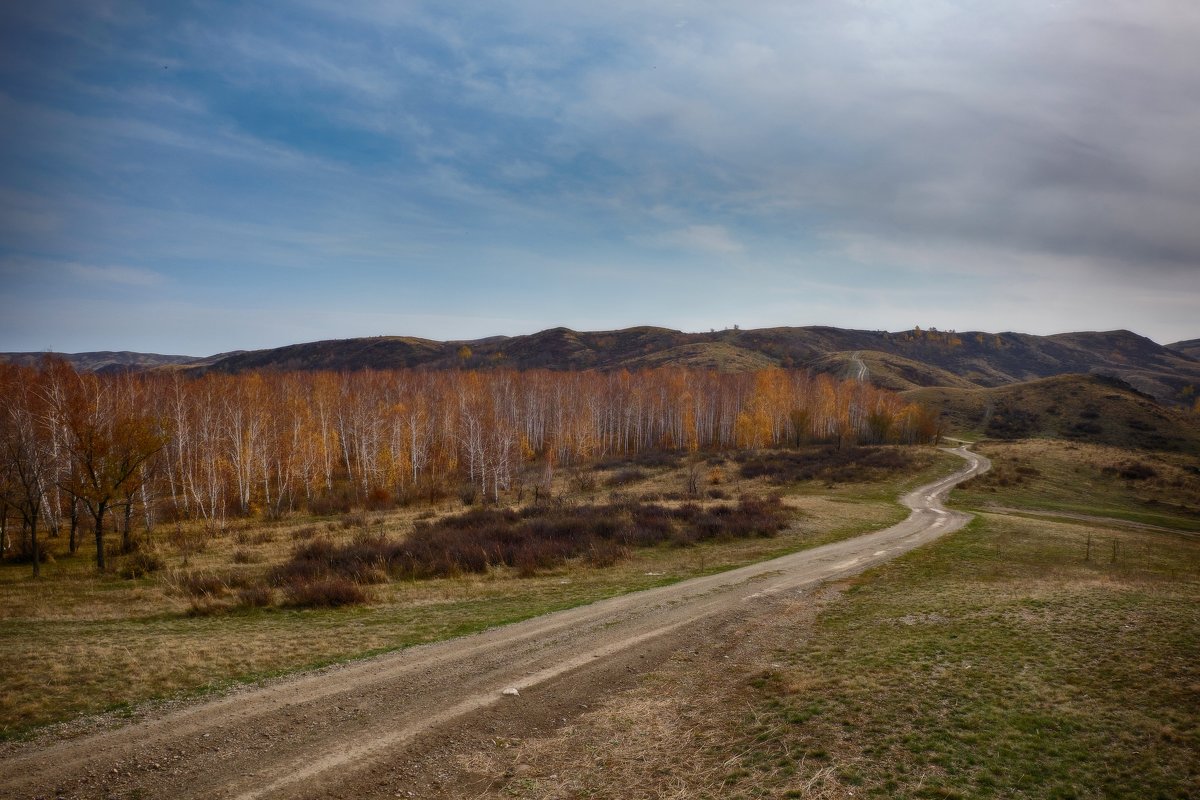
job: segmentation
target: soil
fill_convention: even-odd
[[[344,798],[458,796],[494,785],[495,776],[464,774],[465,754],[515,730],[531,734],[564,725],[679,653],[712,648],[761,616],[777,613],[781,597],[791,601],[825,583],[851,576],[966,525],[971,515],[945,509],[941,502],[955,484],[989,468],[988,461],[964,448],[953,450],[968,462],[966,469],[901,498],[914,511],[905,521],[887,529],[739,569],[611,599],[457,639],[410,649],[200,701],[114,730],[99,730],[66,740],[36,741],[11,749],[0,761],[0,796],[18,798]]]

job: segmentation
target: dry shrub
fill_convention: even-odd
[[[165,565],[163,559],[152,551],[138,550],[125,558],[119,569],[119,576],[131,579],[139,578],[162,569]]]
[[[340,522],[341,529],[349,529],[357,527],[366,528],[369,523],[367,514],[361,512],[357,513],[344,515]]]
[[[242,587],[237,593],[237,602],[239,606],[249,608],[259,608],[271,606],[273,600],[273,591],[271,587],[259,584]]]
[[[882,447],[851,447],[843,449],[830,446],[796,451],[784,450],[736,456],[741,476],[748,479],[764,477],[776,484],[815,480],[838,482],[858,482],[878,479],[879,477],[911,471],[915,463],[914,455],[905,449]]]
[[[373,511],[381,511],[395,506],[395,499],[391,492],[383,488],[374,488],[368,494],[365,503],[367,509]]]
[[[247,564],[256,563],[262,558],[252,551],[247,550],[243,548],[238,548],[232,555],[231,559],[234,564]]]
[[[350,513],[351,509],[351,499],[348,494],[343,493],[319,496],[308,502],[309,512],[317,516],[331,516]]]
[[[636,467],[621,469],[609,477],[605,482],[606,486],[613,487],[623,486],[644,480],[649,477],[649,473]]]
[[[275,541],[275,537],[274,533],[268,530],[258,530],[252,531],[243,529],[238,531],[234,534],[234,542],[239,545],[258,545],[267,544]]]
[[[294,607],[321,607],[332,608],[365,603],[369,599],[363,587],[348,578],[338,577],[320,577],[315,579],[294,581],[286,584],[283,588],[286,605]]]
[[[318,533],[318,528],[314,525],[309,525],[296,529],[291,532],[291,538],[295,541],[306,541],[315,537]]]

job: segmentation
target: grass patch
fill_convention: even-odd
[[[1119,557],[1085,560],[1085,532],[1069,525],[991,517],[930,548],[919,550],[860,579],[843,601],[829,608],[804,646],[786,653],[785,666],[770,677],[759,694],[764,712],[787,727],[770,744],[794,752],[827,751],[843,771],[828,779],[878,797],[1188,797],[1200,791],[1194,760],[1200,738],[1200,543],[1110,531],[1103,536],[1120,541]]]

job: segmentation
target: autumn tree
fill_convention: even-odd
[[[141,468],[163,448],[168,439],[160,420],[144,412],[133,390],[132,380],[125,376],[113,379],[103,379],[93,373],[79,374],[54,410],[68,436],[69,455],[73,463],[63,488],[82,503],[93,520],[97,567],[101,572],[106,568],[104,534],[105,517],[114,504],[131,495],[145,475]]]

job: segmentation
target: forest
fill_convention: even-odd
[[[548,484],[556,469],[573,469],[598,459],[627,458],[660,451],[699,452],[772,448],[813,443],[927,443],[938,437],[937,414],[869,384],[779,368],[733,374],[677,367],[628,371],[453,371],[257,372],[238,374],[127,373],[106,375],[77,371],[64,361],[48,355],[37,367],[0,364],[0,542],[5,557],[28,559],[38,574],[42,536],[65,536],[73,554],[87,535],[94,539],[97,568],[105,570],[106,530],[120,536],[119,548],[130,551],[137,527],[148,532],[158,523],[189,520],[220,531],[231,517],[277,517],[301,509],[317,514],[441,499],[463,486],[492,502]]]

